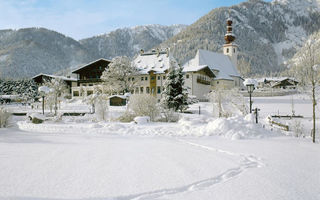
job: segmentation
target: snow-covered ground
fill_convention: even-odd
[[[178,123],[149,123],[143,124],[112,122],[89,122],[90,116],[80,117],[65,117],[59,122],[46,122],[42,124],[33,124],[25,121],[23,117],[14,117],[12,127],[0,130],[0,199],[117,199],[121,200],[136,199],[241,199],[245,200],[268,199],[305,199],[312,200],[320,199],[320,153],[319,142],[313,145],[310,138],[287,136],[283,132],[273,129],[266,124],[264,118],[270,114],[291,114],[291,97],[254,98],[254,105],[261,109],[261,123],[257,125],[251,122],[250,116],[219,119],[212,117],[212,108],[210,103],[195,104],[189,109],[193,112],[197,113],[200,105],[201,114],[186,114],[182,118]],[[309,117],[310,101],[299,97],[295,104],[296,115],[300,114]],[[109,108],[115,116],[123,112],[123,108]],[[82,105],[70,105],[78,109]],[[83,105],[83,110],[88,109]]]

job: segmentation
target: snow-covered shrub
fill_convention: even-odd
[[[132,122],[136,116],[136,115],[130,112],[126,111],[123,115],[120,116],[117,120],[121,122]]]
[[[0,128],[3,128],[8,126],[8,122],[11,115],[12,114],[8,112],[4,107],[0,107]]]
[[[159,110],[156,97],[152,96],[153,95],[143,94],[145,95],[139,94],[141,95],[134,95],[130,96],[129,103],[129,110],[131,110],[135,116],[149,116],[152,122],[153,121],[159,116]]]
[[[171,109],[163,108],[163,106],[161,110],[162,118],[158,121],[171,122],[175,122],[179,121],[180,116],[179,115],[178,113],[173,110],[175,109]]]
[[[292,128],[293,133],[294,131],[294,136],[299,137],[303,137],[305,136],[303,132],[304,127],[300,120],[293,120],[291,124]]]
[[[107,118],[109,105],[109,101],[107,100],[107,96],[105,95],[98,95],[95,101],[95,114],[97,118],[97,120],[102,121],[100,120],[105,121]]]
[[[44,122],[46,117],[41,114],[37,113],[30,113],[32,114],[28,114],[28,118],[30,119],[32,123],[37,124],[43,123]]]

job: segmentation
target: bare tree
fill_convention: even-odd
[[[317,45],[320,46],[316,41],[316,36],[318,35],[313,35],[306,43],[304,47],[300,51],[300,52],[295,55],[293,60],[294,64],[290,70],[291,74],[298,78],[301,81],[300,84],[304,91],[310,91],[310,94],[312,102],[312,111],[313,124],[311,134],[313,143],[315,143],[316,125],[316,117],[317,95],[317,87],[319,84],[320,75],[319,72],[319,65],[320,61],[319,58],[320,52],[318,49]]]
[[[246,107],[243,95],[241,94],[237,88],[236,88],[229,90],[224,89],[220,88],[218,88],[210,93],[209,94],[209,98],[212,103],[214,111],[216,110],[214,109],[218,109],[218,117],[227,117],[233,114],[238,113],[244,114],[244,115],[248,113],[247,107]],[[227,111],[224,107],[230,107],[230,106],[235,109]]]
[[[241,75],[241,76],[246,77],[248,77],[251,73],[251,67],[250,60],[248,61],[243,57],[241,57],[238,62],[237,68]]]

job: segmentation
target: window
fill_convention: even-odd
[[[226,52],[229,53],[229,48],[228,49],[227,47]]]
[[[189,79],[189,74],[187,74],[186,77],[186,79]]]
[[[82,86],[87,86],[87,84],[82,84]]]
[[[219,81],[217,81],[217,84],[219,84]]]
[[[163,76],[163,80],[167,79],[166,78],[166,76]]]
[[[151,76],[151,80],[155,80],[155,76]]]
[[[93,86],[93,84],[88,84],[89,86]]]
[[[74,97],[79,96],[79,91],[73,91],[73,96],[76,96]]]
[[[156,77],[158,78],[159,81],[161,77],[160,76]]]
[[[145,77],[145,81],[149,80],[148,79],[148,77]]]
[[[139,88],[137,86],[135,89],[135,94],[138,94],[139,92]]]
[[[144,77],[141,77],[141,81],[145,80],[144,79]]]
[[[150,88],[148,87],[146,87],[146,93],[149,94],[150,92]]]
[[[142,95],[144,91],[144,87],[140,87],[140,92]]]
[[[134,81],[135,80],[133,76],[131,80]]]
[[[159,85],[157,88],[157,93],[160,94],[161,92],[161,87]]]
[[[130,78],[128,78],[128,81],[130,81]]]

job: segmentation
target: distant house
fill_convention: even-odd
[[[83,66],[71,72],[77,76],[77,81],[72,83],[72,97],[87,96],[93,94],[95,85],[100,85],[102,81],[101,78],[102,74],[111,62],[110,60],[105,59],[101,58]]]
[[[53,79],[59,79],[63,80],[66,84],[69,92],[71,95],[71,90],[72,84],[73,82],[77,82],[77,80],[76,78],[60,76],[52,75],[41,73],[31,78],[39,85],[39,86],[44,84],[44,83]]]
[[[266,78],[261,78],[257,80],[258,84],[258,89],[264,89],[262,88],[268,89],[266,88],[279,89],[296,89],[297,86],[299,82],[294,79],[295,78],[287,77],[275,77],[269,78],[271,77],[264,77]]]

